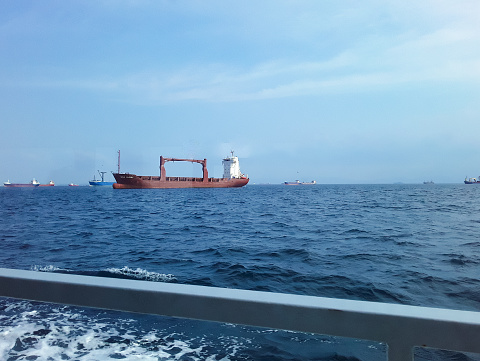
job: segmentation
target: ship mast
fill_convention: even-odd
[[[120,150],[118,150],[118,157],[117,170],[118,175],[120,172]]]

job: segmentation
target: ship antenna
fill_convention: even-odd
[[[118,150],[118,163],[117,165],[118,169],[117,173],[120,173],[120,150]]]

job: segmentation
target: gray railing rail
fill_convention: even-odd
[[[474,312],[338,299],[199,286],[51,273],[0,268],[0,296],[31,300],[124,311],[239,324],[376,341],[388,344],[388,361],[413,361],[413,348],[417,346],[466,352],[480,353],[480,312]]]

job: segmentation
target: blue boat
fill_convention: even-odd
[[[476,178],[468,178],[467,180],[467,176],[464,181],[465,184],[480,184],[480,177]]]
[[[98,171],[101,177],[101,180],[96,180],[94,174],[94,180],[89,181],[89,185],[92,186],[113,186],[113,183],[115,182],[108,182],[104,181],[104,174],[108,172],[102,172]]]

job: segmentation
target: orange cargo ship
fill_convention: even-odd
[[[113,174],[116,181],[112,187],[116,189],[132,189],[155,188],[160,188],[164,189],[171,188],[219,188],[242,187],[246,185],[249,181],[248,176],[243,175],[240,171],[238,157],[233,156],[223,159],[224,173],[223,178],[209,178],[207,168],[207,160],[168,158],[160,157],[160,176],[140,176],[129,173],[120,173],[120,151],[119,153],[118,172]],[[199,163],[202,165],[203,174],[203,178],[185,177],[166,177],[165,162],[183,161]]]

